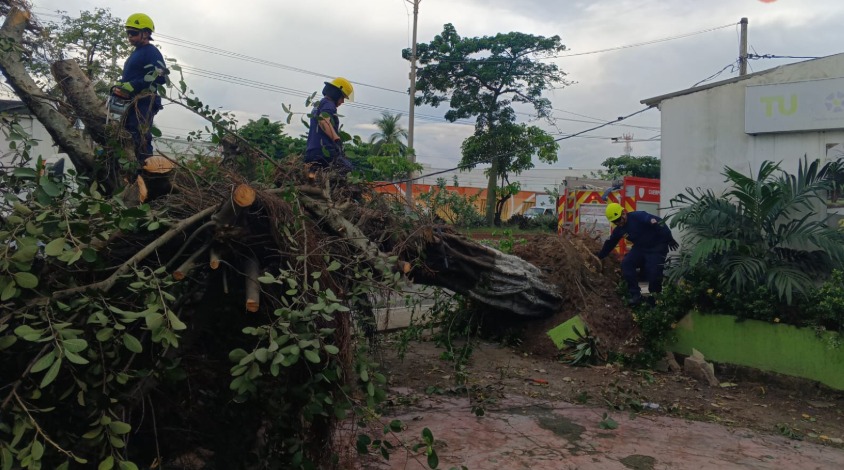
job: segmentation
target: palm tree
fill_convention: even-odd
[[[373,134],[370,138],[369,143],[373,145],[373,150],[376,155],[386,155],[398,153],[400,155],[406,155],[407,151],[406,139],[409,137],[406,129],[402,128],[399,122],[402,116],[401,114],[392,114],[388,112],[382,112],[381,118],[372,121],[377,127],[379,131]],[[406,142],[401,142],[403,138]]]
[[[686,248],[677,265],[669,270],[670,277],[676,281],[701,268],[716,274],[723,290],[740,294],[764,286],[791,305],[793,298],[805,293],[844,263],[844,233],[828,225],[826,220],[815,215],[827,191],[832,188],[828,164],[821,168],[817,160],[811,163],[801,162],[796,176],[781,170],[778,164],[767,161],[762,163],[756,176],[747,176],[727,167],[723,173],[730,186],[724,194],[715,194],[712,190],[690,189],[671,200],[671,207],[678,210],[669,218],[672,227],[680,227]]]

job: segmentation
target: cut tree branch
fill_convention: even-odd
[[[43,92],[28,74],[22,61],[21,46],[23,42],[23,33],[29,23],[31,15],[29,11],[12,7],[0,31],[0,42],[5,47],[0,47],[0,69],[14,91],[27,107],[44,126],[57,145],[66,153],[78,171],[89,176],[93,176],[97,167],[94,152],[90,145],[83,137],[81,131],[75,128],[69,120],[55,109],[50,100],[43,98]]]

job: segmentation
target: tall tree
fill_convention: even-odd
[[[535,153],[542,162],[551,162],[556,161],[557,144],[550,135],[536,127],[523,124],[503,123],[483,133],[476,133],[465,140],[462,145],[463,163],[474,165],[482,163],[491,155],[496,156],[494,165],[486,171],[487,176],[497,178],[501,183],[497,198],[488,197],[488,207],[491,198],[495,204],[493,223],[497,225],[501,222],[501,213],[505,202],[519,191],[519,185],[509,183],[509,173],[518,174],[534,166],[532,158]]]
[[[383,112],[380,118],[373,120],[373,124],[377,125],[378,131],[372,134],[369,143],[373,145],[373,150],[376,155],[405,155],[407,151],[407,146],[406,141],[408,137],[408,131],[403,128],[399,122],[402,116],[401,114],[392,114],[388,112]]]
[[[93,84],[97,93],[106,93],[110,86],[121,76],[124,59],[129,56],[131,46],[125,38],[125,28],[123,19],[113,16],[109,8],[95,8],[90,11],[81,11],[79,17],[72,17],[62,12],[60,21],[47,23],[44,27],[42,34],[32,40],[30,51],[31,55],[30,70],[40,78],[51,80],[50,64],[58,60],[75,59]]]
[[[444,115],[450,121],[472,117],[476,118],[475,140],[495,139],[497,127],[514,125],[516,113],[512,105],[519,103],[531,105],[538,118],[549,119],[552,110],[550,101],[542,95],[546,89],[566,86],[565,74],[554,64],[539,61],[566,49],[558,36],[546,37],[513,32],[481,37],[465,38],[459,36],[453,24],[445,24],[442,32],[429,43],[417,44],[417,55],[420,65],[418,73],[417,88],[421,94],[416,103],[437,106],[448,100],[450,108]],[[510,167],[508,163],[518,160],[504,149],[497,149],[504,153],[493,152],[482,156],[474,153],[470,158],[464,153],[463,164],[470,168],[482,163],[490,163],[487,205],[487,222],[492,225],[495,215],[497,180],[508,173],[521,171]],[[495,144],[479,145],[473,143],[471,147],[495,148]],[[410,59],[410,49],[404,49],[403,58]],[[541,129],[534,127],[533,135],[544,133]],[[506,133],[511,134],[516,128],[507,128]],[[556,161],[556,155],[552,155],[547,161]],[[534,139],[523,139],[524,143]]]

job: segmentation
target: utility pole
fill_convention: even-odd
[[[416,85],[417,35],[417,28],[419,5],[422,0],[405,0],[409,3],[413,3],[413,22],[410,76],[409,119],[407,143],[408,153],[408,158],[412,164],[416,162],[415,153],[413,146],[414,132],[415,101]],[[406,186],[406,202],[409,208],[413,208],[413,196],[412,192],[413,184],[413,172],[410,172]]]
[[[739,76],[747,75],[748,54],[747,52],[748,22],[748,18],[744,17],[740,21],[741,28],[740,29],[740,52],[739,63],[740,67]]]

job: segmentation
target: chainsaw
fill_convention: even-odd
[[[106,102],[106,125],[111,121],[121,122],[132,99],[124,99],[114,95],[110,94]]]

